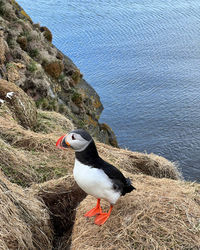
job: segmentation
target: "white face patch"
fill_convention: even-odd
[[[73,132],[69,134],[65,137],[65,142],[70,144],[70,145],[76,152],[80,152],[82,151],[90,144],[91,140],[89,141],[88,141],[81,136],[80,134],[74,133]]]

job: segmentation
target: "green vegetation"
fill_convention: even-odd
[[[9,47],[9,48],[13,49],[15,46],[15,41],[10,33],[9,35],[8,33],[7,39],[7,43]]]
[[[32,72],[32,73],[36,71],[37,70],[37,66],[35,61],[33,59],[31,62],[27,67],[28,71]]]
[[[43,98],[39,99],[36,103],[36,106],[41,109],[46,110],[53,111],[57,111],[59,110],[59,106],[57,100],[58,99],[52,98]]]
[[[72,78],[75,83],[75,84],[79,83],[79,82],[82,77],[82,75],[79,70],[75,70],[77,71],[73,71],[72,76]]]
[[[0,3],[0,16],[5,16],[6,11],[5,10],[5,5],[1,0]]]
[[[12,69],[16,68],[16,65],[11,62],[12,63],[7,63],[6,66],[7,69]]]
[[[32,49],[29,51],[29,55],[33,58],[38,57],[39,53],[38,49]]]
[[[72,100],[75,104],[80,105],[82,102],[83,101],[82,96],[80,93],[76,92],[74,92],[71,99],[72,99]]]
[[[65,79],[65,75],[62,73],[61,73],[58,79],[59,82],[62,83],[63,83]]]
[[[29,31],[25,30],[20,34],[20,37],[26,37],[28,42],[32,41],[33,39],[33,38],[30,33]]]

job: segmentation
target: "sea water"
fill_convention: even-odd
[[[35,1],[27,0],[17,0],[35,22],[47,27],[53,32],[53,43],[64,53],[71,58],[80,69],[85,79],[93,86],[100,96],[105,109],[102,114],[101,121],[109,124],[115,132],[120,146],[135,151],[154,153],[165,157],[170,160],[178,163],[186,179],[200,181],[200,0],[194,0],[83,0],[76,1],[46,0]]]

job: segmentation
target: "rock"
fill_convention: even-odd
[[[57,59],[62,60],[63,60],[64,56],[61,51],[58,50],[56,57]]]
[[[101,125],[100,123],[100,137],[101,137],[100,141],[105,143],[108,144],[109,144],[115,147],[119,147],[118,144],[116,136],[113,131],[106,123],[102,123]]]
[[[71,119],[77,127],[81,127],[87,130],[98,139],[107,143],[111,143],[116,146],[117,144],[114,137],[113,132],[104,128],[100,128],[99,120],[103,107],[99,97],[95,90],[85,81],[80,71],[70,58],[62,54],[52,43],[52,35],[50,30],[46,27],[41,27],[37,24],[33,24],[30,18],[23,9],[19,6],[15,0],[1,0],[6,9],[6,13],[0,17],[0,31],[2,35],[2,39],[0,43],[0,77],[14,83],[20,87],[38,103],[40,107],[46,107],[47,109],[61,112]],[[20,68],[15,64],[20,62],[25,65],[25,68]],[[42,101],[45,99],[48,100],[49,105]],[[60,100],[62,105],[55,103]],[[41,101],[44,104],[40,105]],[[6,44],[8,45],[6,49]]]
[[[18,3],[14,0],[10,1],[10,2],[13,6],[18,17],[29,21],[29,22],[33,23],[31,18],[30,17]]]
[[[21,36],[17,38],[17,42],[19,43],[21,48],[26,51],[27,49],[28,44],[27,39],[26,37],[22,36]]]
[[[52,42],[53,37],[51,32],[47,27],[43,26],[41,28],[40,26],[40,31],[43,32],[44,37],[50,42]]]
[[[9,62],[11,63],[7,64],[7,75],[8,81],[16,83],[14,82],[16,82],[22,77],[24,77],[21,75],[24,75],[25,65],[21,63]],[[23,72],[20,72],[21,71]]]
[[[100,100],[100,98],[96,91],[83,79],[81,79],[79,83],[75,86],[82,95],[83,100],[89,99],[90,100],[90,104],[88,105],[94,112],[97,120],[99,119],[100,115],[103,110],[103,106]]]
[[[72,112],[76,114],[80,114],[80,109],[75,103],[71,102],[70,105]]]
[[[21,88],[17,87],[14,83],[6,81],[1,79],[0,82],[0,99],[5,100],[8,105],[9,108],[13,113],[19,121],[23,127],[27,128],[34,128],[37,124],[37,111],[36,106],[34,102]]]

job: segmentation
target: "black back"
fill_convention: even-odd
[[[91,142],[88,146],[84,151],[79,152],[75,152],[76,158],[82,163],[86,165],[88,165],[94,168],[102,169],[108,177],[112,180],[113,184],[113,189],[121,192],[121,195],[125,195],[125,194],[130,192],[134,189],[135,189],[131,184],[131,182],[129,178],[125,178],[123,174],[114,166],[103,160],[98,154],[95,143],[94,144],[93,138]]]

